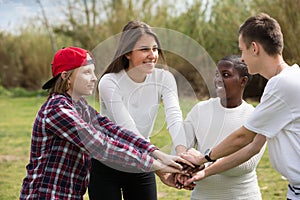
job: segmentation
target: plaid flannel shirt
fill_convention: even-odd
[[[91,164],[91,156],[101,161],[109,161],[127,167],[133,167],[145,171],[150,171],[153,163],[153,158],[149,154],[157,148],[135,134],[116,125],[107,118],[100,116],[98,112],[88,105],[85,99],[81,98],[78,102],[73,102],[71,97],[67,94],[62,95],[53,93],[43,105],[37,115],[34,124],[32,133],[30,159],[29,164],[26,166],[27,174],[23,181],[22,187],[20,195],[20,199],[57,199],[61,200],[70,199],[83,199],[89,180],[89,175]]]

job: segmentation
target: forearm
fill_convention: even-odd
[[[106,129],[106,133],[110,135],[112,137],[117,138],[124,143],[129,143],[132,147],[132,145],[137,149],[140,151],[150,153],[159,148],[156,147],[148,141],[143,138],[143,137],[138,135],[119,126],[115,124],[106,117],[103,117],[99,115],[98,119],[99,129]]]
[[[238,129],[231,134],[215,147],[212,150],[210,157],[212,160],[216,160],[223,157],[227,156],[239,150],[247,145],[252,142],[257,133],[250,131],[244,127],[242,125],[242,127]],[[207,161],[203,155],[200,160],[200,164],[207,162]]]
[[[266,139],[264,136],[260,135],[256,135],[253,141],[249,144],[243,148],[236,152],[217,161],[208,167],[204,169],[206,177],[216,174],[221,173],[228,170],[238,166],[252,158],[252,157],[260,152],[263,147],[265,143]],[[253,163],[251,164],[256,165],[254,166],[247,166],[247,167],[252,169],[258,164],[259,159],[258,159]]]

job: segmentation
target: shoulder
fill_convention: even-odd
[[[62,94],[53,94],[49,97],[48,102],[49,104],[56,105],[62,105],[66,104],[71,103],[71,97],[68,97]]]
[[[195,106],[196,107],[202,107],[209,106],[213,106],[220,103],[220,99],[217,97],[215,98],[210,98],[206,100],[199,101]]]
[[[117,84],[119,80],[120,80],[123,75],[123,70],[117,73],[110,73],[106,74],[100,78],[99,83],[99,87],[106,87],[107,85],[111,86],[112,83],[113,85]]]
[[[43,112],[45,114],[51,111],[51,110],[55,110],[63,108],[69,108],[73,107],[72,105],[72,101],[71,97],[68,97],[62,94],[51,94],[48,98],[47,100],[42,106],[40,110],[40,112]]]
[[[244,100],[243,101],[242,105],[246,108],[245,109],[253,111],[255,109],[253,105],[249,103]]]
[[[154,68],[153,73],[151,73],[155,76],[160,77],[173,77],[173,74],[169,71],[164,69],[158,68]]]
[[[100,81],[104,82],[103,81],[111,80],[115,80],[119,78],[121,75],[122,77],[123,71],[124,70],[121,71],[117,73],[108,73],[104,75],[100,78]]]
[[[207,100],[200,101],[195,105],[194,106],[191,110],[190,113],[202,113],[203,110],[206,110],[210,108],[211,107],[213,107],[219,103],[219,99],[217,98],[211,98]]]
[[[150,75],[148,81],[163,83],[161,84],[166,85],[170,85],[168,86],[176,85],[176,81],[173,75],[170,71],[163,69],[158,68],[154,68],[153,72]]]
[[[266,85],[265,89],[265,93],[272,94],[274,94],[275,96],[284,97],[288,97],[286,96],[291,94],[289,93],[294,93],[294,90],[292,90],[296,87],[294,86],[299,87],[299,83],[300,69],[298,65],[293,65],[293,66],[285,68],[281,73],[271,78]]]

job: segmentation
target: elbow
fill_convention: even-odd
[[[262,149],[265,149],[266,145],[265,146],[266,142],[266,137],[261,135],[257,135],[251,144],[252,144],[253,147],[251,148],[254,154],[259,154],[257,153],[261,152]]]
[[[242,130],[237,134],[237,142],[235,143],[236,145],[239,149],[244,147],[250,144],[251,144],[255,145],[252,147],[259,146],[258,141],[259,138],[255,137],[257,136],[257,134],[253,132],[246,129],[247,128],[242,127],[242,128],[238,130]],[[261,149],[261,147],[259,148],[253,148],[253,150],[257,150]],[[256,139],[254,142],[254,138]]]
[[[249,146],[248,150],[250,155],[256,155],[260,153],[262,154],[264,151],[266,147],[266,140],[265,136],[264,136],[259,135],[255,136],[254,140],[247,146]]]

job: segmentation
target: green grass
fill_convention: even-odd
[[[0,200],[13,200],[18,199],[22,181],[26,173],[25,168],[29,158],[31,130],[36,113],[43,102],[45,101],[46,97],[20,97],[18,98],[0,97],[0,173]],[[269,162],[267,151],[266,151],[257,169],[259,183],[263,197],[263,199],[271,200],[276,199],[285,199],[287,185],[287,181],[283,180],[279,174],[272,168]],[[153,136],[151,139],[152,142],[163,150],[168,152],[172,143],[170,141],[170,137],[165,129],[166,124],[164,118],[163,110],[160,109],[155,127]],[[166,186],[157,180],[159,200],[189,200],[190,191],[180,190]],[[195,101],[189,100],[181,103],[184,117],[193,105],[194,105]],[[92,103],[90,104],[98,108],[98,104],[90,101]],[[88,199],[87,194],[84,200]]]

